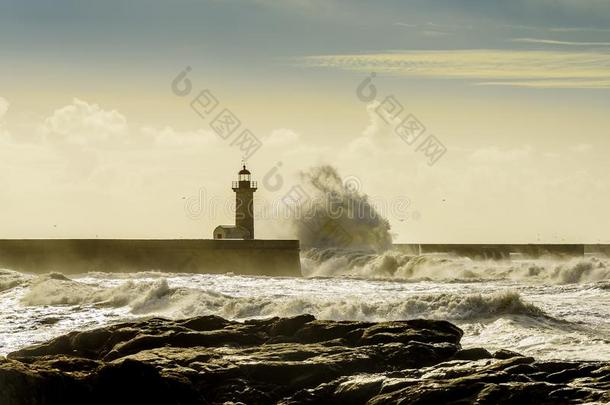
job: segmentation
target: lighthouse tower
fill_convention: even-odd
[[[251,181],[251,173],[247,170],[245,164],[238,174],[238,181],[234,181],[232,188],[236,195],[236,210],[235,225],[237,230],[243,232],[243,239],[254,239],[253,196],[254,193],[257,189],[257,184],[255,181]]]
[[[254,239],[253,195],[257,188],[257,183],[251,180],[251,173],[247,170],[244,164],[238,175],[238,181],[233,181],[232,188],[236,195],[235,225],[221,225],[216,227],[213,232],[214,239]]]

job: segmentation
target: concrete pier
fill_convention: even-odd
[[[24,272],[41,273],[55,271],[67,274],[83,273],[91,271],[112,272],[131,272],[155,270],[170,272],[205,273],[219,274],[228,273],[247,275],[288,276],[301,277],[299,250],[299,240],[188,240],[116,239],[44,239],[10,240],[0,240],[0,267]]]
[[[566,244],[395,244],[394,248],[408,254],[444,253],[448,253],[475,259],[490,259],[494,260],[509,259],[512,254],[517,254],[532,258],[538,258],[544,256],[582,256],[595,250],[601,252],[610,251],[609,249],[604,250],[602,245]]]

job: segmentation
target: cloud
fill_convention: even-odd
[[[219,3],[224,3],[230,1],[247,5],[251,4],[262,7],[274,9],[281,9],[291,11],[304,11],[308,13],[312,13],[315,15],[325,14],[331,11],[335,5],[333,1],[325,0],[214,0]]]
[[[0,98],[0,121],[3,119],[7,112],[9,108],[9,102],[5,99],[1,97]]]
[[[369,72],[373,71],[396,75],[435,78],[471,79],[477,83],[490,85],[523,86],[545,88],[555,87],[560,88],[610,88],[610,53],[600,52],[572,52],[489,50],[478,49],[474,50],[409,51],[369,54],[357,54],[314,56],[303,58],[302,63],[306,66]]]
[[[146,127],[142,127],[139,131],[135,131],[131,136],[135,139],[140,146],[144,146],[164,148],[181,149],[196,147],[213,147],[221,143],[218,136],[210,130],[203,129],[187,131],[178,131],[170,126],[166,126],[162,128]]]
[[[401,22],[397,22],[392,25],[399,26],[409,28],[417,28],[418,26],[417,24],[405,23]]]
[[[422,33],[421,34],[428,37],[442,37],[450,35],[449,33],[441,31],[433,30],[424,30],[420,32]]]
[[[61,141],[66,143],[79,145],[94,144],[109,144],[125,138],[128,133],[128,127],[126,117],[115,110],[103,110],[98,104],[91,104],[85,101],[75,98],[70,104],[54,111],[52,115],[46,119],[43,126],[43,130],[48,140],[55,141]]]
[[[482,162],[511,162],[522,161],[529,158],[532,153],[532,148],[529,146],[525,146],[521,148],[509,149],[502,149],[495,146],[478,149],[471,154],[470,157],[473,161]]]
[[[548,28],[547,30],[551,32],[601,32],[605,33],[610,32],[610,28],[605,28],[585,27],[556,27],[552,28]]]
[[[4,118],[8,110],[10,105],[8,101],[0,96],[0,144],[4,144],[11,141],[11,135],[4,127]]]
[[[536,80],[514,81],[496,81],[480,82],[476,85],[489,86],[502,86],[543,89],[559,88],[568,89],[606,89],[610,88],[610,80],[591,80],[573,79],[565,78],[567,79],[555,80]]]
[[[392,25],[405,28],[414,29],[418,29],[418,33],[424,36],[429,37],[443,37],[454,34],[459,31],[468,30],[472,30],[474,27],[471,25],[462,25],[440,24],[430,22],[422,24],[416,24],[400,22],[397,22]]]
[[[511,40],[511,42],[522,43],[538,44],[555,45],[578,46],[604,46],[602,47],[610,46],[610,42],[585,42],[567,41],[551,40],[547,39],[529,38],[517,38]]]
[[[603,33],[610,32],[610,28],[581,27],[559,27],[537,26],[528,25],[510,24],[502,24],[498,27],[517,30],[538,31],[550,32],[557,33],[581,33],[585,32],[590,33],[600,32]]]
[[[274,147],[285,147],[290,145],[294,145],[300,139],[300,135],[292,130],[284,128],[280,128],[272,131],[269,135],[263,138],[262,141],[265,146]]]
[[[374,101],[366,105],[367,114],[369,118],[369,125],[364,129],[363,134],[366,137],[375,137],[378,139],[382,139],[389,136],[394,137],[394,129],[401,121],[399,117],[394,117],[390,115],[383,109],[379,110],[379,114],[377,111],[380,105],[380,101]]]
[[[285,7],[308,8],[312,8],[324,6],[329,1],[319,0],[254,0],[254,2],[262,5],[274,7]]]
[[[589,151],[593,149],[593,146],[590,144],[579,144],[571,148],[575,151],[580,153],[584,153]]]

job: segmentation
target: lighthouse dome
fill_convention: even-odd
[[[243,169],[239,171],[239,175],[249,175],[252,173],[246,169],[245,165],[243,165]]]

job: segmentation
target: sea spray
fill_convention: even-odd
[[[343,181],[336,169],[330,166],[319,166],[301,174],[302,184],[308,197],[297,206],[294,211],[293,222],[302,246],[311,247],[342,247],[352,249],[366,249],[381,252],[389,248],[392,242],[389,221],[381,216],[374,206],[369,202],[368,196]]]
[[[0,292],[14,288],[23,284],[27,283],[30,278],[31,277],[15,271],[4,269],[0,269]]]

